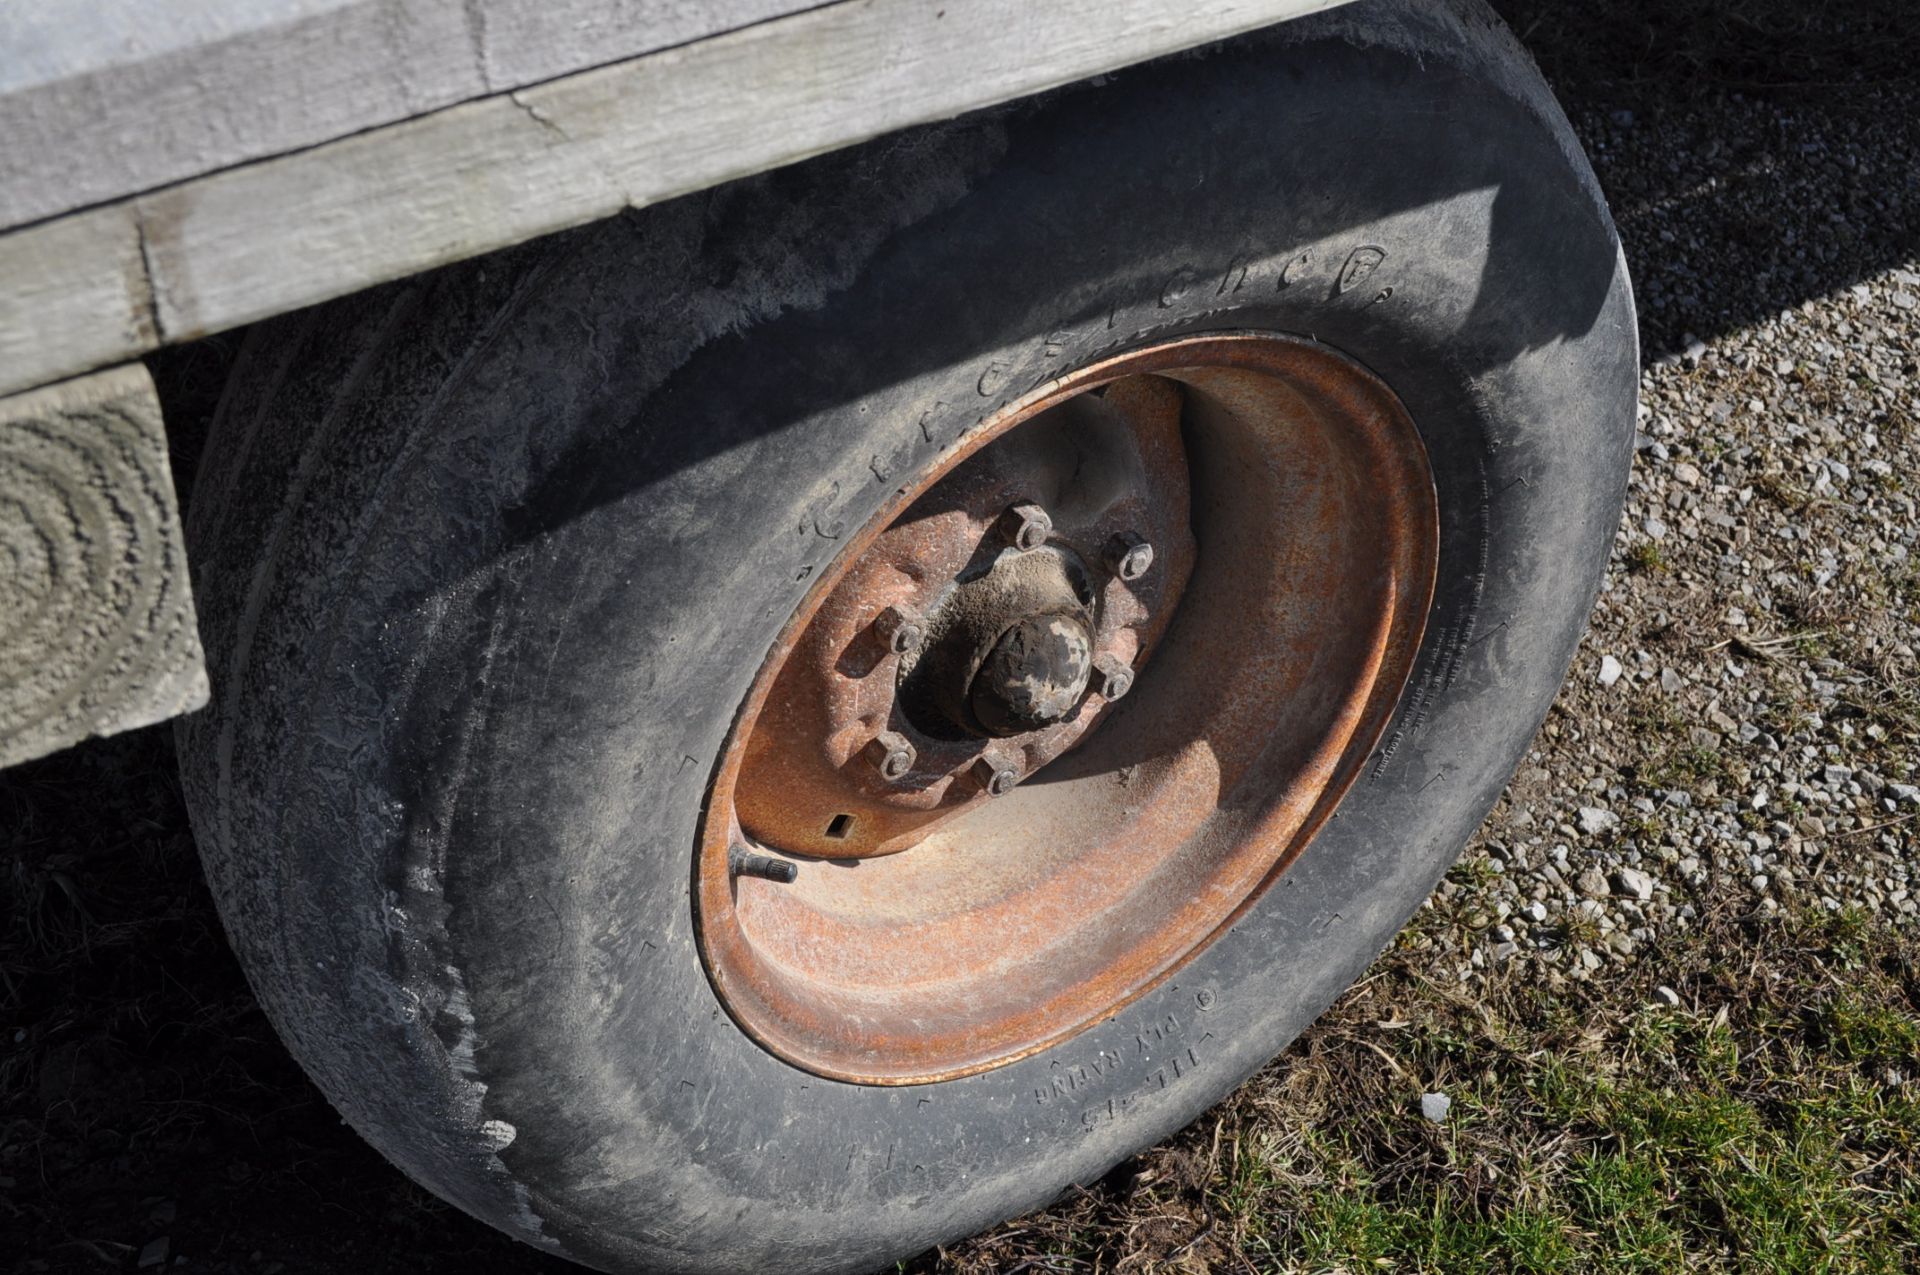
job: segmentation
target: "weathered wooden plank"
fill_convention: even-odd
[[[161,342],[195,337],[852,143],[1252,29],[1340,0],[1000,0],[845,0],[833,4],[514,92],[488,97],[300,152],[225,171],[85,215],[122,235],[136,235],[146,275],[129,275],[111,303],[98,292],[110,271],[96,261],[71,261],[87,285],[61,297],[42,284],[59,273],[46,261],[61,220],[0,235],[0,262],[30,262],[39,280],[32,299],[0,291],[0,393],[141,353],[156,341],[126,324],[150,303]],[[75,345],[38,337],[37,327],[73,333],[93,322],[115,333]]]
[[[134,206],[125,204],[90,211],[0,236],[0,395],[110,363],[130,359],[163,343],[154,315]]]
[[[7,585],[0,599],[0,768],[95,736],[158,722],[206,703],[208,686],[190,598],[186,561],[157,398],[145,368],[135,363],[0,401],[0,578]]]
[[[683,43],[814,6],[820,0],[193,0],[16,0],[0,12],[0,228],[14,226],[400,121],[453,104]]]
[[[492,0],[471,6],[479,18],[477,40],[483,73],[490,91],[505,91],[707,38],[753,24],[819,7],[828,0]]]
[[[485,94],[463,7],[455,0],[222,0],[194,5],[147,0],[54,0],[0,5],[0,45],[7,67],[0,84],[0,225],[15,225],[153,189],[158,186],[407,118]]]

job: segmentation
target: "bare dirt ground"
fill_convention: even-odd
[[[1553,78],[1613,200],[1639,291],[1645,359],[1641,453],[1605,596],[1567,689],[1503,804],[1407,936],[1286,1056],[1192,1128],[1048,1210],[911,1264],[919,1272],[1296,1270],[1907,1269],[1920,1231],[1920,967],[1914,863],[1920,848],[1920,515],[1920,59],[1905,0],[1846,0],[1820,7],[1681,0],[1592,7],[1509,0],[1499,5]],[[227,950],[194,856],[165,728],[102,741],[0,775],[5,921],[0,938],[0,1254],[13,1271],[459,1272],[564,1270],[413,1188],[345,1127],[282,1051]],[[232,342],[219,339],[155,360],[187,469]],[[1447,1096],[1439,1121],[1421,1114],[1426,1094]]]

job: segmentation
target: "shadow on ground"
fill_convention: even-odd
[[[227,949],[201,877],[175,780],[170,731],[163,727],[90,744],[0,775],[7,918],[0,942],[0,1231],[14,1237],[14,1271],[132,1270],[145,1254],[189,1257],[193,1271],[444,1272],[564,1270],[418,1191],[346,1129],[278,1046]],[[1684,0],[1622,0],[1602,19],[1552,0],[1500,0],[1560,90],[1613,201],[1635,276],[1649,361],[1914,260],[1920,243],[1920,46],[1902,0],[1852,0],[1820,7]],[[169,410],[183,487],[237,340],[228,336],[154,358]]]
[[[1613,207],[1634,276],[1647,361],[1682,353],[1691,340],[1732,331],[1913,260],[1920,245],[1920,37],[1908,0],[1847,0],[1818,7],[1778,0],[1622,0],[1596,10],[1547,0],[1491,0],[1541,63],[1583,138]]]

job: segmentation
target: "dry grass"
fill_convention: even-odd
[[[1766,922],[1717,906],[1704,927],[1647,953],[1627,974],[1581,984],[1497,975],[1474,997],[1427,977],[1422,928],[1457,924],[1473,893],[1466,881],[1457,907],[1429,910],[1362,982],[1268,1070],[1182,1135],[1055,1207],[907,1267],[925,1273],[1307,1271],[1543,1272],[1720,1270],[1893,1271],[1906,1269],[1920,1233],[1920,981],[1920,944],[1852,914],[1807,913]],[[1418,1097],[1437,1090],[1454,1099],[1444,1124],[1423,1119]],[[1677,1008],[1655,1000],[1656,970],[1680,996]]]

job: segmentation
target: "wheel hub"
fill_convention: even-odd
[[[1180,392],[1170,381],[1140,378],[1064,403],[962,460],[881,532],[824,598],[785,665],[749,742],[735,802],[744,836],[765,851],[841,861],[907,852],[942,825],[1019,785],[1072,748],[1120,696],[1101,692],[1129,688],[1176,608],[1196,552],[1188,522],[1189,477],[1179,436]]]
[[[1054,726],[1078,711],[1089,680],[1096,643],[1115,644],[1115,633],[1102,629],[1098,612],[1099,592],[1092,575],[1072,549],[1050,546],[1027,551],[1003,550],[986,571],[956,582],[928,623],[934,639],[901,665],[899,680],[901,702],[910,720],[932,735],[945,738],[987,737],[1009,739]]]

